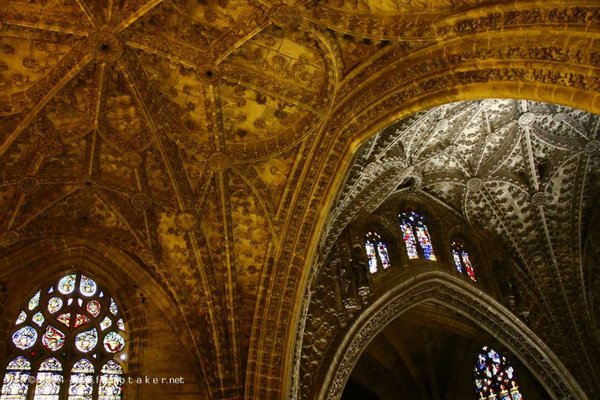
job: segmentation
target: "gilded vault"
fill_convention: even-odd
[[[477,0],[302,1],[274,3],[262,0],[5,0],[0,6],[0,254],[7,266],[81,246],[109,258],[120,252],[132,258],[130,271],[145,271],[166,293],[163,302],[178,322],[177,330],[203,396],[214,398],[286,398],[292,386],[292,356],[307,288],[316,277],[312,261],[326,216],[357,144],[398,118],[455,100],[496,97],[529,98],[564,104],[594,112],[599,112],[599,9],[596,1],[528,1],[516,8],[514,2]],[[522,266],[541,265],[518,273],[519,280],[534,279],[531,296],[551,286],[583,303],[589,294],[579,292],[584,274],[556,255],[574,251],[562,236],[551,237],[538,225],[546,213],[560,213],[559,197],[583,193],[583,183],[563,193],[557,168],[569,173],[593,169],[592,161],[562,162],[567,153],[598,154],[591,136],[584,139],[561,134],[531,142],[520,175],[510,176],[512,165],[497,165],[487,152],[508,152],[520,143],[515,130],[523,125],[533,138],[540,119],[555,129],[571,124],[594,136],[583,115],[564,110],[565,118],[538,116],[558,113],[534,109],[518,111],[535,116],[513,121],[516,110],[531,103],[514,103],[513,109],[494,100],[489,109],[513,122],[499,121],[498,135],[489,134],[490,146],[476,145],[486,162],[459,163],[450,171],[442,171],[443,158],[435,149],[451,146],[450,136],[421,137],[423,151],[389,161],[418,172],[424,189],[464,211],[470,219],[490,211],[488,192],[510,186],[511,203],[523,218],[508,225],[498,218],[494,225],[522,255]],[[569,319],[556,325],[562,335],[570,331],[567,325],[594,311],[591,305],[568,311],[564,300],[534,304],[555,320],[564,311]],[[441,121],[435,132],[444,133],[476,102],[437,109],[448,113],[446,129]],[[538,261],[528,259],[528,242],[540,239],[548,245]],[[534,174],[528,159],[552,153],[540,176]],[[2,270],[0,279],[9,291],[19,286],[19,281]],[[571,350],[589,339],[575,335],[565,348]],[[467,204],[456,204],[456,188],[469,194]],[[581,232],[581,220],[568,220],[571,231]],[[485,180],[493,174],[502,174],[498,184]],[[525,236],[518,229],[534,224]]]

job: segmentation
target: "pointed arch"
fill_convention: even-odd
[[[393,320],[416,305],[426,302],[433,302],[446,306],[472,321],[495,337],[515,355],[533,374],[546,389],[552,399],[586,399],[587,397],[578,384],[553,352],[524,324],[503,306],[490,296],[478,290],[457,277],[438,271],[425,271],[412,280],[400,284],[380,297],[361,313],[341,340],[335,351],[324,362],[330,366],[322,380],[317,398],[332,400],[339,399],[350,374],[359,357],[371,340]]]
[[[117,302],[105,288],[89,275],[76,271],[68,271],[36,291],[24,304],[15,321],[8,347],[9,358],[18,357],[9,362],[4,373],[2,392],[13,393],[15,385],[11,381],[15,376],[13,369],[14,361],[23,359],[32,365],[31,371],[36,372],[36,379],[26,387],[19,388],[19,400],[58,400],[61,393],[61,382],[67,382],[69,400],[97,400],[99,391],[96,387],[101,377],[94,373],[103,365],[112,367],[111,380],[121,381],[123,370],[115,359],[119,357],[126,359],[127,343],[128,336],[125,322]],[[63,374],[63,365],[72,365],[71,374]],[[16,400],[9,395],[3,396],[1,400]],[[120,394],[113,396],[109,400],[117,400],[121,399]]]

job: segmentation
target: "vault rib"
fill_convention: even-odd
[[[4,154],[19,137],[29,124],[34,120],[44,107],[53,97],[57,93],[91,62],[92,58],[92,54],[87,54],[83,55],[81,51],[81,46],[77,46],[53,69],[56,70],[64,69],[60,67],[68,68],[67,72],[61,75],[54,84],[31,109],[31,111],[18,123],[16,127],[6,138],[0,146],[0,155]]]

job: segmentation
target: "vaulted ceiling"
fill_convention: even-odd
[[[483,228],[493,238],[499,239],[516,261],[515,268],[491,271],[502,286],[513,288],[506,294],[505,303],[559,354],[590,392],[595,390],[600,372],[597,368],[600,329],[597,324],[599,275],[594,261],[584,261],[591,238],[597,228],[592,225],[592,216],[598,212],[600,188],[600,115],[566,107],[524,100],[488,99],[447,104],[414,115],[392,124],[366,142],[357,153],[330,215],[322,245],[324,255],[331,253],[331,246],[350,222],[374,211],[400,189],[423,193],[435,207],[447,207],[463,216],[475,232]],[[519,297],[518,304],[510,304],[509,297]]]
[[[219,398],[277,398],[285,387],[289,351],[314,248],[313,234],[343,172],[351,142],[366,134],[370,122],[406,101],[405,113],[410,113],[429,94],[455,86],[506,81],[505,96],[517,81],[540,82],[540,96],[572,103],[573,92],[544,93],[545,85],[572,88],[594,109],[597,61],[591,53],[598,28],[598,9],[593,0],[567,7],[560,1],[534,3],[515,12],[509,2],[477,0],[401,1],[302,1],[294,5],[248,0],[6,0],[0,6],[0,243],[2,255],[11,253],[17,243],[34,243],[57,237],[101,242],[133,254],[168,292],[191,338],[193,357],[212,396]],[[484,35],[474,40],[465,54],[464,36],[490,31],[492,35],[503,35],[528,25],[535,33],[515,32],[513,51]],[[552,39],[540,46],[540,26],[553,32],[573,27],[572,42]],[[536,74],[523,76],[522,59],[537,60]],[[554,72],[556,61],[576,66],[563,73]],[[577,274],[565,290],[578,290]],[[525,85],[519,98],[539,89]],[[557,278],[566,269],[552,262]],[[457,93],[445,95],[434,102],[448,102]],[[493,165],[474,166],[491,173]],[[484,67],[484,60],[503,60]],[[472,213],[484,211],[473,204]],[[553,191],[544,197],[552,202]]]

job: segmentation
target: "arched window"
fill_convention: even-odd
[[[381,269],[385,269],[389,268],[390,264],[389,256],[387,246],[376,232],[371,231],[366,234],[365,244],[365,248],[369,264],[369,269],[370,273],[374,273]]]
[[[474,368],[474,378],[475,390],[479,399],[514,400],[522,400],[523,398],[519,391],[515,376],[514,370],[506,358],[502,356],[494,350],[484,345],[478,357],[477,363]]]
[[[421,256],[428,260],[436,261],[437,259],[433,250],[430,236],[427,225],[424,222],[423,216],[413,211],[406,211],[399,214],[400,226],[407,253],[409,259],[416,259],[421,257]]]
[[[127,358],[125,354],[127,339],[125,324],[119,307],[112,297],[90,277],[77,273],[71,273],[62,277],[49,287],[34,294],[19,313],[10,337],[10,356],[6,366],[0,396],[0,400],[121,400],[124,369],[120,363]]]
[[[473,281],[476,281],[474,270],[468,251],[467,251],[463,242],[459,240],[453,240],[451,243],[451,249],[454,262],[457,269],[459,273],[463,274],[467,274]]]

